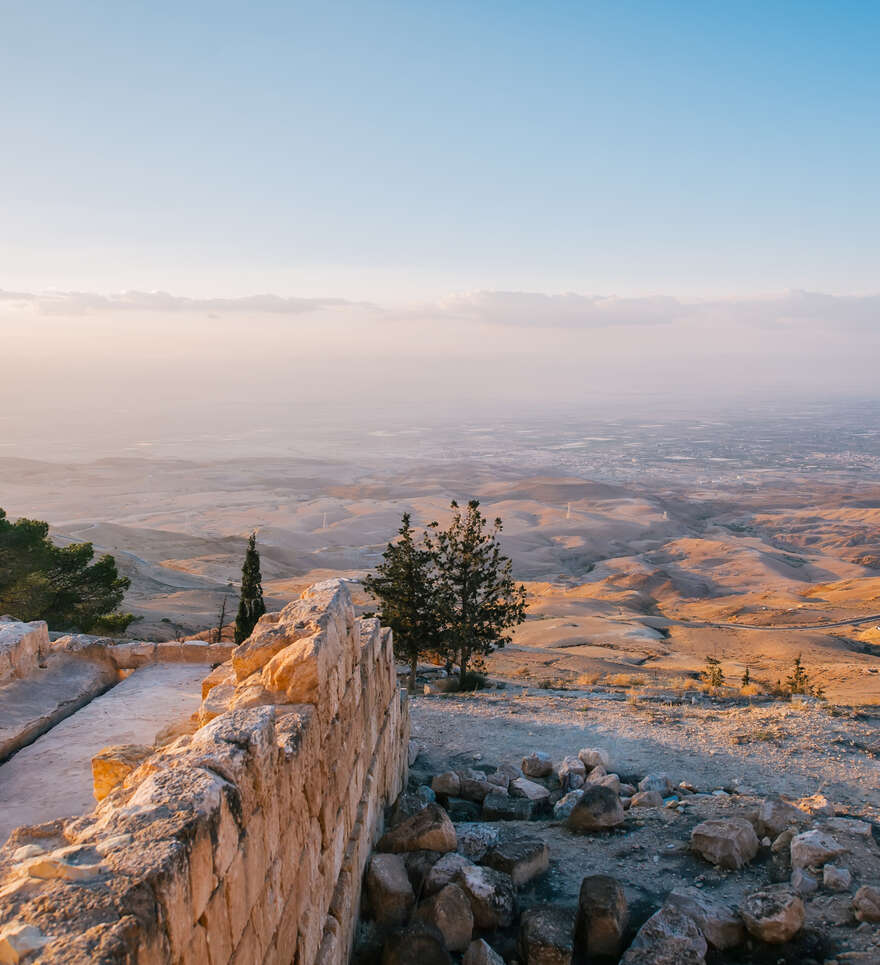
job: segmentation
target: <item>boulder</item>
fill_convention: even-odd
[[[771,849],[772,853],[786,859],[790,859],[790,848],[791,842],[797,832],[791,828],[784,831],[772,842]]]
[[[504,960],[500,955],[491,948],[485,940],[479,939],[471,943],[466,952],[463,958],[462,965],[505,965]]]
[[[575,947],[579,954],[588,959],[604,957],[615,958],[619,955],[623,937],[629,921],[628,904],[622,887],[613,877],[602,875],[591,875],[583,879],[580,889],[575,928]]]
[[[387,827],[392,828],[397,826],[423,809],[430,803],[434,803],[435,797],[433,791],[425,785],[413,792],[404,791],[399,795],[392,808]]]
[[[146,745],[124,744],[104,747],[92,759],[93,792],[96,800],[101,801],[147,758],[154,752],[154,748]]]
[[[759,848],[759,842],[752,824],[743,818],[734,817],[727,819],[714,819],[703,822],[695,827],[691,834],[691,848],[709,862],[723,868],[734,870],[741,868],[755,857]]]
[[[382,926],[396,926],[405,923],[415,902],[415,897],[403,858],[398,854],[374,854],[371,858],[367,870],[366,887],[370,908],[374,919]]]
[[[550,791],[542,785],[534,782],[525,777],[521,777],[511,781],[509,787],[509,796],[526,798],[534,803],[539,803],[547,800],[550,796]]]
[[[444,852],[455,851],[457,841],[455,829],[446,812],[438,804],[430,804],[383,835],[376,846],[378,851],[395,853],[422,850]]]
[[[649,791],[639,791],[630,798],[632,808],[643,807],[655,808],[663,806],[664,800],[661,794],[656,791],[651,790]]]
[[[740,913],[750,935],[766,943],[779,944],[789,941],[804,925],[805,912],[802,900],[788,889],[771,887],[747,896],[740,907]]]
[[[663,907],[650,917],[639,930],[635,938],[621,960],[621,965],[697,965],[704,962],[708,948],[706,940],[693,919],[674,907]]]
[[[606,768],[610,766],[610,756],[608,752],[601,748],[583,748],[578,753],[578,757],[588,770],[598,766],[602,766]]]
[[[457,846],[457,851],[472,861],[477,862],[481,861],[489,849],[497,844],[499,839],[499,833],[497,828],[491,824],[479,822],[476,822],[457,827],[456,831],[458,839]]]
[[[812,894],[818,891],[819,884],[815,876],[811,875],[805,869],[797,868],[793,870],[790,879],[790,886],[795,893],[802,896]]]
[[[790,847],[791,864],[793,868],[819,867],[842,854],[844,849],[833,837],[819,830],[812,830],[795,835],[792,839]]]
[[[774,839],[789,827],[801,825],[810,822],[810,815],[800,809],[778,797],[766,798],[761,804],[757,816],[757,831],[759,835],[770,837]]]
[[[852,906],[856,919],[862,922],[880,922],[880,886],[862,885],[857,891],[853,899]]]
[[[479,821],[482,813],[481,806],[472,801],[457,797],[451,797],[446,800],[446,809],[450,818],[454,823],[465,822],[474,822]]]
[[[513,882],[509,875],[487,867],[471,866],[460,869],[454,881],[466,894],[470,902],[476,927],[487,930],[507,927],[513,922],[516,909],[515,894]]]
[[[453,771],[447,771],[434,776],[431,782],[431,787],[435,794],[450,797],[455,797],[459,796],[461,788],[461,780],[458,773]]]
[[[498,845],[488,851],[482,862],[488,866],[509,875],[515,887],[520,887],[549,869],[549,848],[544,842],[537,839],[519,839]]]
[[[452,965],[452,959],[444,944],[443,936],[437,928],[429,923],[421,920],[417,920],[395,932],[388,938],[383,949],[381,961],[382,965]]]
[[[470,945],[474,922],[470,901],[460,887],[451,882],[420,904],[416,912],[416,918],[434,925],[442,935],[447,949],[454,952],[464,952]]]
[[[439,891],[455,879],[459,871],[467,867],[474,867],[473,862],[464,856],[455,852],[451,852],[442,856],[427,873],[424,883],[424,893],[428,896]]]
[[[608,829],[622,824],[624,820],[624,811],[619,798],[611,789],[598,785],[591,785],[585,789],[584,793],[574,806],[566,821],[568,829],[577,832],[583,832]]]
[[[486,775],[480,771],[468,769],[458,771],[460,786],[459,796],[469,801],[481,803],[488,794],[497,789],[487,781]]]
[[[673,792],[673,786],[667,774],[663,773],[653,773],[645,776],[638,784],[638,790],[643,792],[650,791],[655,791],[661,794],[661,796],[666,796]]]
[[[414,892],[417,896],[427,894],[426,887],[426,882],[431,871],[435,865],[448,856],[432,851],[416,851],[402,854],[409,879]]]
[[[823,887],[828,890],[836,892],[844,892],[850,889],[852,881],[852,876],[850,870],[831,864],[826,864],[823,868]]]
[[[586,768],[583,762],[577,756],[566,756],[556,769],[556,773],[561,786],[564,791],[568,791],[582,787],[586,779]]]
[[[522,773],[527,777],[531,777],[536,778],[545,777],[552,773],[553,765],[551,757],[546,753],[539,751],[534,751],[523,759],[521,767]]]
[[[614,793],[620,795],[622,787],[619,776],[613,773],[610,773],[601,778],[597,783],[603,786],[610,788]]]
[[[533,812],[534,805],[531,800],[521,797],[511,797],[506,794],[498,793],[491,793],[483,800],[482,816],[485,821],[497,821],[501,820],[522,821],[531,819]]]
[[[564,820],[569,816],[575,805],[581,798],[584,792],[582,788],[567,792],[559,801],[554,804],[553,809],[554,817],[558,820]]]
[[[519,935],[519,950],[524,965],[571,965],[573,953],[573,931],[574,917],[571,910],[557,905],[537,905],[528,909],[522,914]]]
[[[746,937],[743,923],[737,912],[694,887],[675,888],[667,897],[665,904],[676,908],[693,919],[710,945],[722,951],[742,944]]]
[[[608,772],[603,765],[598,765],[590,769],[589,769],[584,783],[599,783],[606,777]]]

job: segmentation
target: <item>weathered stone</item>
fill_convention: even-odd
[[[504,960],[500,955],[491,948],[485,940],[479,939],[470,944],[464,956],[462,965],[505,965]]]
[[[519,949],[524,965],[571,965],[573,952],[573,932],[574,916],[572,910],[555,905],[537,905],[528,909],[522,914],[519,935]]]
[[[708,820],[696,826],[691,833],[691,848],[708,861],[720,867],[735,870],[750,862],[758,852],[759,844],[753,825],[743,818],[733,818]]]
[[[622,887],[613,877],[602,875],[591,875],[583,879],[580,889],[575,929],[575,949],[588,959],[602,957],[615,957],[619,955],[623,937],[629,921],[628,904]]]
[[[665,904],[676,908],[693,919],[710,945],[721,951],[740,945],[745,939],[745,929],[742,921],[734,910],[696,888],[690,887],[676,888],[667,896]]]
[[[417,920],[392,934],[385,943],[381,959],[382,965],[452,965],[452,959],[445,946],[443,936],[437,928],[429,923],[421,920]]]
[[[647,774],[638,784],[638,790],[643,792],[650,791],[655,791],[665,796],[673,792],[673,787],[667,774],[663,773]]]
[[[599,748],[584,748],[579,751],[577,756],[583,763],[587,770],[600,766],[607,768],[610,766],[610,755],[605,749]]]
[[[20,922],[11,922],[4,925],[0,931],[0,964],[5,965],[16,965],[27,957],[41,949],[51,941],[51,937],[45,936],[39,929],[32,925]]]
[[[513,921],[516,908],[514,886],[510,876],[490,868],[473,866],[461,868],[454,880],[470,899],[475,925],[479,928],[489,930],[509,926]]]
[[[422,810],[429,804],[434,803],[435,797],[430,788],[423,786],[418,790],[414,792],[404,792],[399,795],[392,808],[388,823],[389,828],[396,827],[405,820]]]
[[[807,813],[778,797],[766,798],[761,804],[757,816],[757,832],[762,836],[777,837],[789,827],[801,825],[809,822],[810,817]]]
[[[829,835],[819,830],[811,830],[794,836],[791,841],[790,852],[792,868],[820,867],[843,853],[843,849],[839,843]]]
[[[551,757],[546,753],[539,751],[533,751],[523,759],[521,767],[522,772],[526,777],[535,778],[545,777],[552,773],[553,765]]]
[[[579,801],[574,806],[566,822],[569,829],[578,832],[582,832],[608,829],[622,824],[624,820],[624,812],[619,797],[608,788],[598,785],[587,786]]]
[[[458,773],[453,771],[448,771],[437,775],[432,779],[431,786],[432,790],[438,795],[458,797],[461,789],[461,781]]]
[[[483,860],[486,865],[510,875],[515,887],[520,887],[549,869],[549,848],[544,842],[537,839],[519,839],[496,846],[489,851]]]
[[[862,922],[880,922],[880,887],[869,885],[863,885],[857,891],[852,902],[852,906],[856,919]]]
[[[49,654],[50,646],[47,623],[43,621],[21,622],[11,618],[3,618],[0,622],[0,683],[16,678],[23,678],[35,672],[41,661]]]
[[[451,852],[442,856],[428,872],[424,882],[424,893],[428,896],[439,891],[455,879],[461,869],[473,867],[473,862],[463,855],[455,852]]]
[[[556,769],[556,773],[561,786],[564,791],[567,791],[583,787],[586,779],[586,768],[583,762],[576,756],[566,756]]]
[[[640,807],[653,808],[662,807],[664,802],[661,794],[656,791],[640,791],[631,797],[631,807],[635,808]]]
[[[529,820],[532,816],[534,806],[532,801],[526,798],[511,797],[506,794],[491,793],[484,799],[482,807],[482,818],[487,821],[508,820]]]
[[[842,817],[833,817],[826,819],[823,823],[823,828],[831,832],[854,835],[869,840],[872,836],[872,831],[871,826],[868,822],[850,818]]]
[[[672,907],[663,907],[648,919],[640,929],[621,960],[621,965],[697,965],[704,962],[708,946],[705,938],[691,917]]]
[[[454,883],[450,883],[421,903],[416,912],[416,917],[435,926],[440,932],[448,950],[456,952],[464,952],[470,944],[474,921],[470,901],[461,888]]]
[[[415,896],[407,872],[404,860],[399,854],[374,854],[369,861],[366,884],[370,907],[375,921],[384,926],[396,926],[404,923],[415,903]]]
[[[588,770],[585,780],[586,784],[594,783],[598,784],[606,777],[608,773],[605,767],[600,764]]]
[[[790,848],[791,842],[797,832],[793,829],[787,829],[780,834],[772,843],[771,850],[773,854],[790,860]]]
[[[614,793],[619,795],[622,787],[619,776],[613,773],[610,773],[601,778],[598,782],[601,786],[610,788]]]
[[[385,833],[377,844],[377,850],[383,852],[404,852],[422,850],[445,852],[456,850],[456,833],[453,825],[445,811],[438,804],[430,804],[416,814],[404,821],[395,828]]]
[[[470,800],[466,800],[462,798],[454,797],[447,799],[445,807],[450,818],[454,823],[465,822],[475,822],[480,820],[482,812],[480,805]]]
[[[805,918],[805,912],[802,900],[790,891],[783,888],[770,888],[748,895],[740,907],[740,913],[750,934],[758,939],[769,943],[780,944],[790,940],[803,926]]]
[[[568,792],[554,804],[553,809],[554,818],[558,820],[564,820],[569,816],[575,805],[583,795],[583,789],[577,789]]]
[[[154,752],[151,746],[126,744],[128,745],[113,745],[102,748],[91,760],[94,794],[97,801],[101,801],[147,758]]]
[[[525,777],[521,777],[511,781],[509,787],[509,794],[513,797],[520,797],[525,798],[537,804],[546,801],[550,796],[550,791],[544,786],[534,782]]]
[[[457,851],[472,861],[477,862],[481,861],[489,849],[493,847],[498,843],[499,837],[498,829],[493,825],[488,823],[477,822],[467,824],[456,828],[457,840]]]
[[[432,869],[441,860],[450,856],[430,851],[418,851],[414,852],[407,852],[402,854],[407,873],[415,895],[427,895],[426,883]]]
[[[802,799],[798,802],[798,806],[803,810],[815,816],[820,816],[833,817],[835,813],[834,805],[823,795],[818,793]]]
[[[830,891],[839,892],[844,892],[849,890],[852,882],[852,877],[851,873],[847,868],[843,868],[830,864],[826,864],[823,868],[823,887]]]
[[[819,884],[815,876],[810,874],[802,868],[795,868],[791,874],[790,883],[792,890],[797,894],[803,896],[818,892]]]

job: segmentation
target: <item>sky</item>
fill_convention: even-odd
[[[602,390],[642,385],[873,392],[878,351],[880,8],[875,2],[0,2],[0,333],[14,374],[0,398],[11,406],[26,379],[62,378],[74,367],[88,386],[114,374],[121,384],[178,391],[182,375],[217,392],[217,382],[260,381],[270,396],[294,367],[308,368],[320,390],[342,365],[349,386],[371,384],[367,375],[347,378],[362,361],[391,398],[429,383],[432,399],[465,386],[472,397],[575,398],[585,385]],[[242,358],[253,355],[261,378],[241,376]],[[430,375],[443,361],[456,363],[455,377]]]

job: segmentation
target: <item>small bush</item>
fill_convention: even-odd
[[[470,692],[485,689],[487,685],[487,677],[485,674],[473,671],[469,671],[465,675],[460,687],[458,688],[460,692]]]
[[[750,683],[740,686],[740,694],[743,696],[756,696],[762,693],[761,687],[755,683]]]
[[[604,676],[602,682],[608,686],[627,687],[645,687],[647,679],[644,675],[621,673]]]
[[[597,684],[601,678],[601,674],[597,673],[582,673],[574,681],[579,687],[591,687]]]

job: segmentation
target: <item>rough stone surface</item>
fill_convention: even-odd
[[[484,939],[479,939],[472,942],[468,948],[463,958],[463,965],[505,965],[504,960]]]
[[[862,922],[869,922],[873,923],[880,922],[880,886],[868,885],[863,885],[855,893],[852,904],[853,909],[856,919]]]
[[[519,938],[519,950],[524,965],[571,965],[573,952],[573,932],[574,916],[572,910],[556,905],[536,905],[524,911],[521,918]]]
[[[509,787],[510,796],[526,798],[536,804],[547,800],[550,796],[550,791],[544,786],[532,781],[525,777],[521,777],[511,781]]]
[[[655,791],[665,796],[673,792],[673,787],[667,774],[663,773],[646,775],[638,784],[638,790],[642,792]]]
[[[442,934],[436,927],[424,921],[418,920],[392,934],[385,943],[381,961],[382,965],[452,965],[452,959],[445,947]]]
[[[483,820],[490,821],[506,820],[517,821],[529,820],[532,816],[534,805],[531,800],[521,797],[511,797],[506,794],[491,793],[484,799],[482,807]]]
[[[549,849],[545,842],[536,839],[519,839],[493,847],[482,860],[488,866],[509,875],[516,887],[521,887],[539,875],[545,873],[549,867]]]
[[[457,797],[461,790],[461,780],[457,772],[452,771],[448,771],[437,775],[432,778],[431,787],[435,794],[453,797]]]
[[[553,770],[553,763],[551,757],[546,753],[539,751],[533,751],[523,759],[521,767],[522,772],[526,777],[533,778],[545,777],[551,774]]]
[[[775,797],[765,799],[761,804],[758,812],[756,825],[758,834],[762,836],[768,836],[774,839],[789,827],[802,825],[810,821],[810,815],[781,798]]]
[[[583,789],[575,789],[567,793],[554,804],[553,809],[554,818],[558,820],[565,820],[571,813],[576,803],[580,800],[584,793]]]
[[[720,902],[696,888],[686,887],[673,890],[667,897],[665,904],[676,908],[693,919],[708,942],[715,948],[722,951],[740,945],[745,939],[745,929],[741,919],[735,910]]]
[[[387,852],[406,852],[424,850],[443,852],[455,851],[456,845],[456,834],[455,829],[445,810],[437,804],[430,804],[382,836],[377,845],[377,850]]]
[[[461,868],[454,881],[469,897],[476,927],[489,930],[508,926],[513,922],[516,908],[514,886],[510,876],[490,868],[474,866]]]
[[[752,860],[758,852],[759,842],[753,826],[745,818],[735,818],[709,820],[701,823],[694,828],[691,834],[691,846],[694,851],[711,863],[723,868],[734,870],[738,869]]]
[[[706,940],[693,919],[676,908],[663,907],[648,919],[640,929],[621,960],[621,965],[698,965],[704,961],[708,948]]]
[[[583,787],[586,780],[586,767],[582,761],[576,756],[566,756],[556,768],[557,777],[563,790],[568,791]]]
[[[3,617],[0,621],[0,684],[15,677],[21,678],[32,674],[49,652],[50,646],[47,624],[43,621],[23,622]]]
[[[151,746],[135,744],[105,746],[91,760],[95,800],[101,801],[149,756],[154,752]]]
[[[428,896],[439,891],[455,879],[460,869],[474,867],[473,862],[463,855],[455,852],[451,852],[444,855],[436,862],[427,874],[424,883],[424,893]]]
[[[586,787],[583,795],[575,804],[567,819],[567,825],[572,831],[583,832],[608,829],[622,824],[624,820],[624,811],[619,798],[611,789],[598,785]]]
[[[579,751],[577,756],[585,766],[587,770],[600,766],[607,769],[610,765],[610,755],[605,749],[599,748],[584,748]]]
[[[749,895],[740,906],[740,913],[750,934],[764,942],[780,944],[790,940],[802,928],[805,918],[804,905],[800,898],[789,890],[781,888],[770,888]]]
[[[828,890],[838,892],[844,892],[849,890],[852,882],[852,875],[848,869],[840,867],[830,864],[826,864],[823,868],[823,887]]]
[[[662,795],[656,791],[651,790],[647,791],[639,791],[631,797],[631,807],[635,808],[640,807],[662,807],[664,802]]]
[[[489,850],[497,844],[499,839],[499,831],[493,824],[478,822],[472,822],[456,827],[457,843],[457,851],[473,862],[480,862]]]
[[[629,919],[628,904],[622,887],[614,878],[604,875],[592,875],[584,878],[580,889],[575,929],[576,950],[582,955],[587,957],[618,956]]]
[[[833,837],[819,830],[811,830],[794,836],[791,841],[790,850],[792,868],[820,867],[843,853],[843,848]]]
[[[366,882],[368,899],[373,917],[381,926],[396,926],[405,923],[415,902],[415,896],[407,872],[403,858],[398,854],[373,854],[368,866]]]
[[[447,949],[454,952],[464,952],[471,942],[474,920],[469,898],[458,885],[451,883],[446,885],[438,892],[422,902],[416,912],[416,917],[435,926],[442,935]]]

